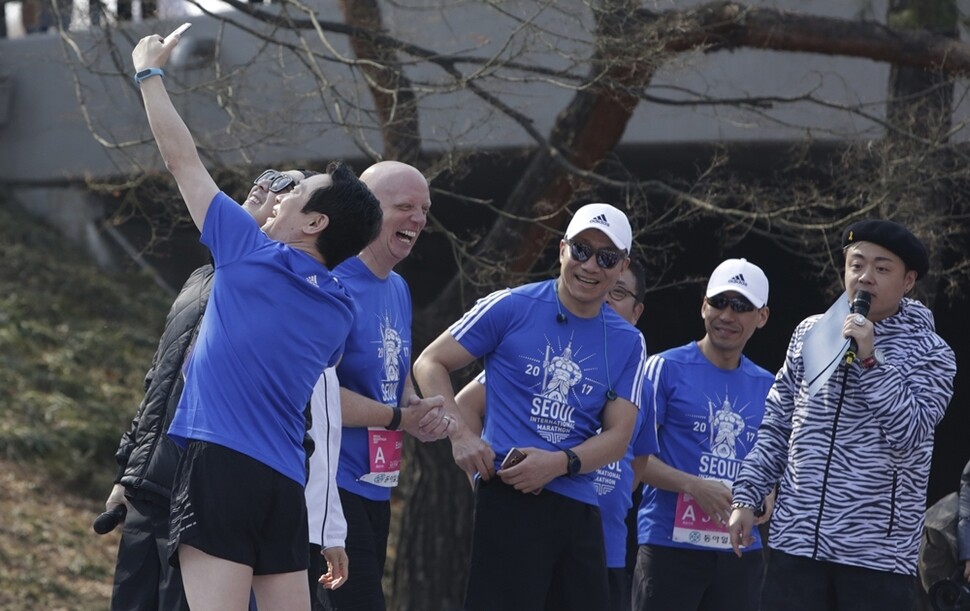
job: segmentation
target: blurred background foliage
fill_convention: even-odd
[[[103,610],[108,605],[118,532],[99,538],[90,527],[109,491],[116,468],[113,457],[121,432],[126,428],[143,394],[143,376],[150,364],[171,298],[149,279],[130,269],[118,274],[104,273],[53,229],[0,198],[0,516],[0,609]]]

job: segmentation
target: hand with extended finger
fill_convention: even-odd
[[[172,51],[179,41],[181,35],[176,35],[169,38],[164,38],[160,35],[154,34],[141,39],[132,51],[132,59],[136,74],[153,69],[160,70],[155,74],[161,74],[160,69],[165,66]]]
[[[733,550],[738,557],[742,556],[741,548],[751,545],[755,541],[752,532],[754,525],[755,518],[753,509],[749,507],[739,507],[732,510],[728,525],[728,530]]]

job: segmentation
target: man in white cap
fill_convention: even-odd
[[[476,494],[471,569],[464,607],[467,611],[505,609],[543,609],[549,591],[557,590],[566,611],[599,608],[608,595],[602,528],[593,478],[596,468],[621,459],[631,439],[643,386],[646,351],[641,334],[604,302],[629,260],[633,234],[625,214],[609,204],[590,204],[577,211],[560,243],[560,278],[498,291],[484,298],[440,336],[415,360],[414,376],[425,395],[443,395],[446,409],[457,417],[449,430],[455,461],[475,482]],[[487,381],[485,416],[457,407],[449,374],[479,358],[484,358]],[[515,447],[521,454],[516,465],[502,468],[503,459]]]
[[[744,259],[727,259],[711,275],[700,311],[706,331],[703,339],[651,356],[646,367],[654,387],[659,455],[634,460],[636,473],[646,483],[638,515],[638,552],[633,587],[634,610],[675,609],[682,611],[756,610],[762,571],[761,541],[753,542],[740,558],[733,555],[726,525],[732,506],[731,484],[746,454],[752,448],[764,411],[765,400],[774,376],[742,355],[747,341],[768,321],[768,280],[760,268]]]

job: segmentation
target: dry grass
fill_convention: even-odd
[[[0,540],[0,608],[8,610],[90,611],[107,609],[110,596],[115,554],[119,536],[117,531],[100,537],[91,530],[92,519],[104,508],[102,504],[91,499],[82,498],[51,484],[43,472],[31,466],[4,461],[0,463]]]
[[[116,468],[112,455],[143,394],[142,385],[171,299],[138,273],[109,274],[95,267],[76,247],[58,236],[58,232],[0,199],[0,451],[0,610],[103,610],[108,607],[118,533],[100,537],[92,533],[91,522],[103,508]]]

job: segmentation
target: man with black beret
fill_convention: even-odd
[[[933,315],[924,305],[906,296],[930,267],[925,246],[906,227],[887,220],[864,220],[847,227],[842,236],[845,293],[826,314],[808,317],[794,331],[785,361],[768,396],[757,442],[743,463],[733,489],[734,507],[728,528],[736,552],[750,541],[754,510],[777,483],[778,491],[768,539],[771,552],[761,599],[761,611],[884,610],[909,611],[913,606],[915,579],[935,429],[952,396],[956,365],[953,350],[935,333]],[[819,346],[836,353],[821,374],[814,367]],[[868,314],[848,306],[864,291],[872,297]],[[855,358],[843,358],[850,341]]]

